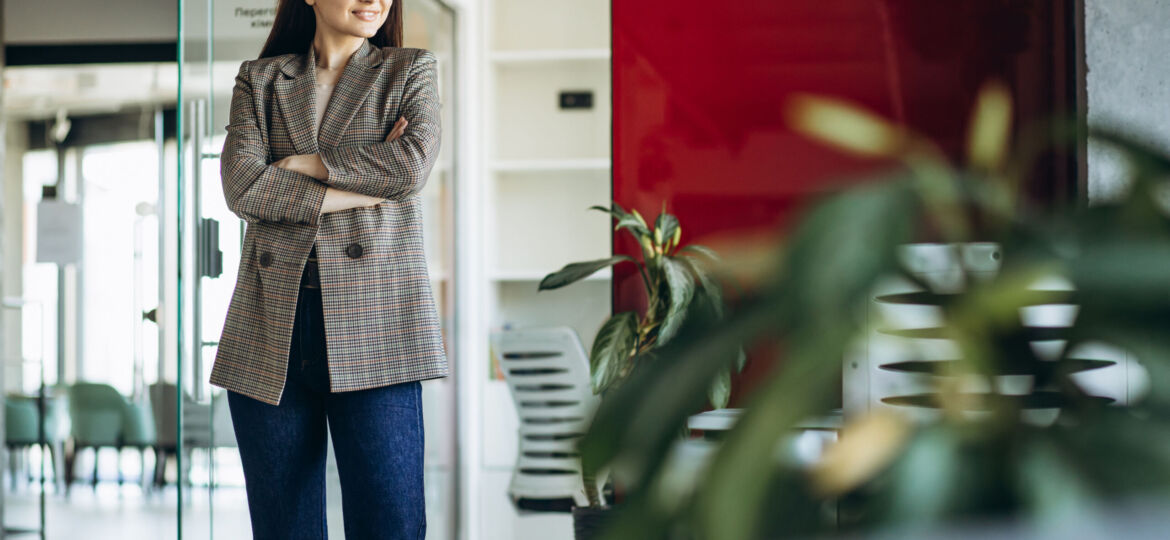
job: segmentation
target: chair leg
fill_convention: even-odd
[[[14,452],[12,446],[5,445],[5,447],[8,451],[8,491],[16,491],[16,452]]]
[[[123,484],[123,474],[121,466],[122,447],[118,446],[120,447],[116,447],[116,454],[118,458],[116,462],[117,468],[117,480],[119,488],[121,488]]]
[[[17,457],[14,446],[9,445],[7,448],[9,455],[9,465],[10,487],[10,491],[15,491],[17,486],[16,478],[17,476]]]
[[[98,467],[99,461],[100,447],[97,446],[93,447],[94,453],[93,467],[92,486],[93,490],[96,492],[98,481]]]
[[[179,484],[181,488],[190,486],[190,473],[192,466],[192,460],[193,450],[189,447],[184,449],[184,454],[181,475],[180,473],[181,479]]]
[[[52,462],[53,475],[56,492],[59,493],[63,492],[64,469],[62,465],[63,441],[54,441],[48,443],[49,451],[49,456]]]
[[[155,459],[154,481],[155,487],[161,487],[165,485],[165,476],[166,454],[165,450],[158,446],[153,447]]]
[[[27,446],[21,449],[21,453],[22,467],[25,475],[26,485],[33,483],[33,478],[31,464],[31,454],[32,446]]]
[[[76,462],[76,454],[80,449],[74,440],[74,443],[67,447],[63,447],[64,451],[64,480],[66,497],[70,493],[72,485],[76,477],[76,472],[75,468]]]

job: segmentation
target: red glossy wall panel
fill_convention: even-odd
[[[816,93],[849,99],[878,111],[932,137],[957,159],[974,96],[980,84],[993,76],[1011,87],[1019,126],[1070,108],[1071,0],[741,0],[723,3],[692,0],[642,0],[612,2],[613,70],[613,175],[615,200],[652,218],[663,203],[682,220],[686,242],[701,242],[715,235],[743,233],[757,228],[782,229],[814,195],[879,165],[855,160],[801,138],[784,127],[784,103],[794,93]],[[644,303],[637,277],[628,267],[617,267],[614,282],[615,311],[629,310]],[[1041,197],[1065,196],[1072,182],[1063,161],[1053,160],[1044,171],[1046,183],[1032,190]],[[770,365],[756,357],[736,384],[736,398]],[[635,254],[638,249],[622,232],[614,235],[615,253]]]

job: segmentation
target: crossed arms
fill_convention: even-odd
[[[280,221],[315,225],[323,212],[340,209],[338,200],[350,201],[350,207],[384,199],[401,200],[414,196],[423,188],[438,153],[440,138],[440,105],[436,79],[436,59],[432,51],[420,50],[411,64],[403,93],[401,111],[407,126],[396,138],[394,129],[387,141],[323,149],[311,156],[292,156],[272,164],[267,163],[267,151],[257,121],[248,61],[243,62],[235,81],[226,138],[221,158],[221,175],[224,193],[229,209],[246,221]],[[332,202],[326,200],[327,191]]]

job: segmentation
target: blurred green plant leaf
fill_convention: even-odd
[[[951,498],[963,464],[958,462],[960,453],[958,433],[945,427],[928,427],[918,433],[900,455],[900,459],[892,466],[890,477],[890,494],[889,509],[883,520],[903,526],[933,523],[945,515],[953,503]]]
[[[1100,125],[1095,125],[1088,128],[1088,135],[1091,140],[1113,146],[1123,151],[1128,161],[1135,166],[1135,176],[1139,179],[1145,179],[1149,177],[1163,175],[1170,171],[1170,154],[1159,147],[1126,134],[1116,127]]]
[[[713,311],[716,318],[720,318],[724,316],[724,308],[725,304],[721,285],[715,281],[698,260],[686,257],[671,257],[674,261],[683,263],[701,286],[699,290],[702,294],[706,295],[704,299],[710,306]]]
[[[920,213],[919,200],[904,176],[894,176],[887,181],[862,186],[822,201],[792,233],[786,255],[772,287],[776,302],[794,318],[799,318],[814,331],[854,322],[859,307],[863,306],[870,288],[877,277],[898,268],[895,246],[909,240],[912,227]]]
[[[1170,177],[1170,158],[1164,150],[1113,131],[1094,128],[1090,135],[1124,153],[1134,190],[1118,201],[1087,208],[1071,205],[1039,210],[1009,200],[1002,188],[986,188],[1009,162],[1004,177],[1031,170],[1008,155],[1011,109],[1006,94],[982,93],[967,142],[971,171],[956,171],[931,145],[877,117],[832,100],[798,100],[789,112],[797,131],[863,156],[899,158],[908,169],[895,177],[877,178],[819,202],[789,236],[783,258],[759,289],[744,294],[744,303],[721,322],[712,310],[684,321],[675,338],[656,352],[669,359],[670,373],[636,366],[628,379],[603,401],[580,445],[583,463],[610,465],[630,494],[610,538],[666,538],[683,531],[687,538],[754,539],[801,521],[814,529],[819,519],[807,517],[816,504],[786,464],[777,461],[776,445],[797,422],[837,405],[842,353],[858,331],[877,279],[906,272],[895,258],[896,246],[926,237],[951,242],[993,241],[1003,246],[1004,263],[991,281],[974,283],[941,304],[945,323],[939,334],[957,341],[961,368],[940,377],[938,395],[960,395],[957,373],[988,377],[1004,372],[1025,373],[1039,360],[1019,315],[1053,295],[1028,289],[1039,275],[1066,278],[1075,290],[1065,300],[1077,306],[1075,322],[1067,333],[1068,347],[1103,341],[1138,359],[1150,374],[1150,394],[1140,402],[1108,407],[1076,383],[1071,352],[1035,371],[1035,384],[1059,395],[1063,403],[1057,423],[1040,428],[1021,422],[1023,406],[1006,394],[981,398],[989,414],[971,417],[954,398],[937,425],[918,431],[897,461],[845,495],[862,513],[837,517],[860,528],[915,529],[961,518],[1021,516],[1060,521],[1096,503],[1124,495],[1170,495],[1170,331],[1170,217],[1156,195]],[[741,346],[760,338],[782,340],[784,358],[745,401],[746,408],[708,466],[691,502],[665,504],[658,495],[667,456],[688,416],[701,407],[703,397],[713,400],[733,364],[742,368]],[[692,264],[686,268],[698,282],[692,303],[703,305],[709,288]],[[798,499],[795,505],[777,496],[777,486]],[[906,275],[910,282],[929,291],[927,281]],[[1078,128],[1051,138],[1084,133]]]
[[[649,237],[650,233],[649,229],[636,210],[631,213],[625,211],[618,203],[614,202],[611,209],[597,204],[588,208],[609,213],[616,221],[614,230],[628,229],[634,236],[636,241],[643,237]]]
[[[782,467],[776,456],[775,448],[782,434],[798,422],[829,407],[833,400],[832,395],[823,391],[838,375],[841,362],[826,358],[818,347],[802,344],[804,346],[788,346],[783,366],[750,396],[735,426],[726,436],[708,468],[702,482],[704,488],[695,495],[702,538],[717,538],[729,540],[758,539],[758,527],[767,508],[762,498]]]
[[[1024,498],[1034,510],[1036,520],[1050,524],[1058,524],[1076,517],[1090,507],[1094,489],[1083,476],[1075,458],[1070,459],[1068,449],[1062,448],[1054,438],[1030,434],[1020,445],[1020,465],[1018,484]]]
[[[630,256],[618,255],[609,258],[571,263],[559,270],[544,277],[538,285],[538,290],[555,289],[572,283],[585,278],[602,269],[624,261],[635,262]]]
[[[590,357],[591,380],[594,394],[599,394],[608,389],[611,384],[621,376],[637,344],[637,328],[638,320],[636,312],[630,311],[616,314],[609,318],[603,325],[595,338]]]
[[[675,336],[684,319],[695,290],[695,279],[688,270],[688,264],[674,257],[663,256],[663,265],[665,280],[668,291],[669,305],[658,332],[657,340],[660,345],[665,343]]]
[[[616,202],[612,202],[611,207],[607,207],[600,205],[594,205],[589,207],[588,209],[601,211],[602,212],[609,213],[614,219],[619,219],[629,214]]]
[[[904,178],[831,197],[811,212],[808,219],[793,233],[787,256],[775,282],[762,291],[762,296],[748,299],[720,325],[702,332],[712,321],[694,317],[694,330],[682,330],[679,338],[660,350],[661,357],[671,358],[671,377],[636,368],[629,378],[601,403],[590,429],[581,442],[582,458],[598,466],[608,464],[635,489],[655,475],[680,426],[701,405],[720,370],[739,362],[741,346],[759,335],[780,333],[787,336],[815,336],[814,341],[796,340],[788,344],[781,377],[764,383],[768,393],[759,395],[749,406],[714,459],[697,507],[707,532],[719,531],[719,538],[749,538],[761,515],[759,505],[740,505],[737,501],[757,499],[776,478],[768,469],[776,440],[788,427],[827,406],[833,395],[823,391],[840,371],[842,350],[859,321],[858,310],[876,278],[896,269],[895,245],[907,241],[916,212],[916,201]]]
[[[708,388],[708,397],[712,407],[716,409],[725,408],[729,400],[732,388],[730,367],[724,367],[719,370],[713,384]]]
[[[717,252],[707,246],[699,244],[689,244],[679,249],[678,254],[692,254],[705,257],[716,263],[720,262],[721,259]]]
[[[1012,104],[1011,97],[1006,86],[997,81],[989,83],[982,87],[977,97],[969,130],[967,155],[970,166],[987,171],[1000,170],[1006,162],[1009,148],[1012,119]]]
[[[758,389],[712,462],[697,501],[704,534],[727,539],[753,539],[764,508],[759,505],[742,505],[735,501],[760,501],[776,470],[773,450],[781,435],[798,421],[827,409],[832,399],[824,390],[838,379],[845,347],[857,330],[869,294],[878,276],[889,275],[898,267],[895,246],[908,241],[917,210],[917,199],[903,179],[861,187],[830,198],[817,205],[792,234],[787,255],[783,261],[779,280],[770,291],[770,301],[779,309],[782,326],[775,329],[786,338],[783,366]],[[743,463],[759,464],[755,467],[742,467]]]
[[[656,219],[654,235],[656,244],[660,245],[664,245],[671,240],[677,230],[679,230],[679,222],[676,217],[663,211]]]
[[[720,368],[734,361],[736,351],[740,344],[775,324],[775,311],[768,302],[747,298],[735,312],[729,315],[724,325],[713,327],[710,321],[694,317],[685,322],[679,337],[656,351],[659,358],[670,358],[670,376],[664,377],[661,369],[647,368],[647,363],[638,363],[623,383],[607,395],[596,411],[589,429],[579,442],[583,465],[598,470],[610,466],[616,475],[633,488],[643,485],[660,467],[668,450],[691,413],[696,412],[708,398],[707,391]]]
[[[907,135],[903,129],[871,113],[852,103],[837,99],[808,95],[796,95],[790,100],[787,110],[789,122],[797,131],[811,138],[852,153],[870,157],[895,157],[905,149]]]

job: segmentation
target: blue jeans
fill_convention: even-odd
[[[326,539],[325,467],[327,454],[326,423],[331,434],[340,478],[345,535],[347,539],[424,539],[426,527],[423,481],[424,441],[420,381],[415,381],[356,391],[329,393],[321,289],[300,288],[289,358],[288,379],[278,407],[229,390],[228,402],[241,457],[254,540]]]

